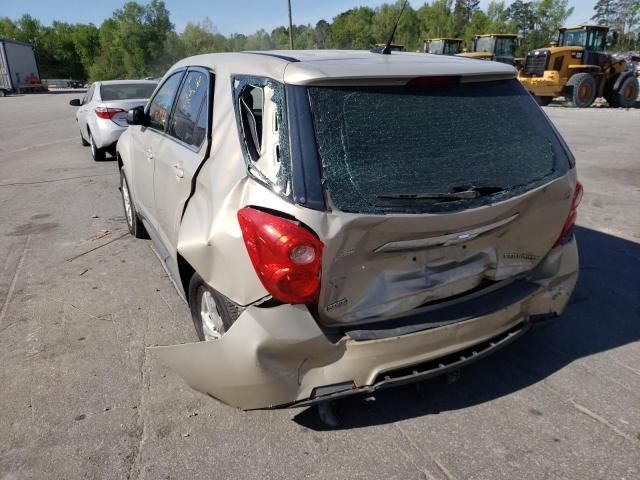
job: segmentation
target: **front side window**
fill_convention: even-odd
[[[167,123],[173,101],[181,82],[183,76],[183,72],[176,72],[168,78],[156,94],[150,104],[149,109],[150,127],[157,130],[164,131]]]
[[[598,51],[602,51],[605,49],[606,39],[606,30],[601,30],[594,29],[589,32],[588,39],[586,47],[589,50]]]
[[[444,54],[449,55],[454,55],[460,52],[460,42],[456,41],[450,41],[445,44],[444,50]]]
[[[93,95],[93,93],[95,89],[95,84],[93,84],[89,89],[85,95],[82,102],[83,105],[88,103],[90,102]]]
[[[344,211],[378,214],[391,213],[435,213],[466,209],[508,199],[562,176],[570,167],[570,159],[548,121],[516,79],[421,88],[395,87],[312,87],[308,89],[317,143],[323,171],[323,184],[337,208]],[[457,200],[440,198],[453,192],[474,189],[485,192],[482,196]]]
[[[209,82],[206,74],[199,71],[190,71],[187,75],[180,91],[178,95],[174,111],[172,115],[168,132],[172,136],[194,147],[200,147],[204,136],[201,130],[197,126],[198,122],[204,123],[204,129],[206,133],[207,113],[207,95]]]
[[[237,76],[233,78],[234,104],[242,148],[249,173],[280,195],[290,198],[292,193],[291,178],[291,164],[289,150],[289,138],[286,109],[284,84],[271,79],[262,77]]]

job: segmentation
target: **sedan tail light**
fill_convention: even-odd
[[[119,108],[97,107],[95,110],[96,115],[100,118],[105,119],[111,119],[118,113],[124,112],[125,110]]]
[[[255,270],[266,290],[276,299],[285,303],[302,304],[317,302],[320,289],[321,262],[323,243],[309,231],[292,221],[249,207],[240,209],[237,214],[245,245]]]
[[[576,184],[575,190],[573,196],[571,209],[559,237],[554,246],[562,245],[571,239],[571,238],[577,217],[577,208],[581,201],[583,194],[583,187],[579,180]]]

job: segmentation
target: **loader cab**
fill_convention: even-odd
[[[497,56],[514,56],[515,44],[517,36],[513,34],[487,34],[474,36],[472,52],[486,52],[491,53]]]
[[[606,47],[607,35],[610,29],[606,26],[598,25],[581,25],[573,27],[561,27],[559,31],[558,46],[563,47],[581,47],[588,51],[599,52],[603,52]]]
[[[424,53],[428,53],[442,55],[456,55],[462,51],[462,39],[454,38],[434,38],[430,39],[424,40]]]
[[[517,44],[517,34],[480,34],[474,36],[470,52],[465,52],[458,55],[474,58],[497,61],[503,63],[514,65],[514,58],[515,48]]]
[[[391,44],[389,49],[393,52],[405,52],[406,50],[405,46],[402,44]],[[375,49],[373,50],[383,48],[387,45],[383,43],[377,43],[371,48]]]

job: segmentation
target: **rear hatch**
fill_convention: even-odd
[[[527,274],[554,247],[570,209],[574,177],[568,174],[574,160],[546,117],[516,80],[461,84],[458,78],[419,80],[403,87],[308,87],[318,150],[322,162],[323,180],[331,210],[325,243],[319,310],[320,321],[329,325],[367,323],[403,315],[430,302],[439,302]]]

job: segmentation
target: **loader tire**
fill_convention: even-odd
[[[577,73],[572,76],[567,83],[568,88],[565,97],[568,104],[570,107],[585,108],[591,106],[596,97],[597,89],[597,85],[595,77],[589,73]]]
[[[620,75],[621,74],[616,74],[609,80],[605,97],[609,104],[613,108],[630,108],[634,106],[639,93],[639,86],[637,78],[632,75],[627,75],[616,90],[614,86]]]
[[[554,98],[551,96],[538,96],[534,94],[532,94],[538,105],[543,106],[548,106]]]

